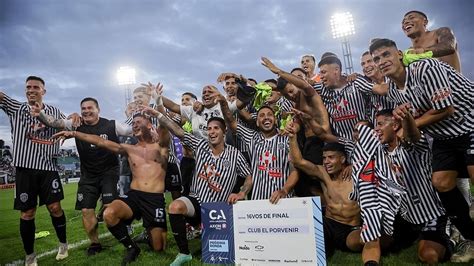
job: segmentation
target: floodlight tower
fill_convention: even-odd
[[[341,39],[342,48],[345,68],[347,74],[351,74],[353,71],[353,67],[351,51],[350,45],[348,37],[355,34],[355,30],[354,25],[352,14],[349,12],[345,12],[339,13],[334,14],[331,18],[331,26],[332,34],[334,39]]]
[[[136,83],[136,79],[135,78],[136,72],[134,68],[126,66],[122,66],[124,67],[120,67],[117,71],[117,75],[118,85],[120,86],[124,86],[125,88],[125,104],[127,105],[131,102],[132,98],[131,91],[131,85],[135,84]]]

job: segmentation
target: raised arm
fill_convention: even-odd
[[[222,113],[223,113],[224,119],[229,128],[234,132],[237,130],[237,121],[236,121],[232,112],[229,107],[228,103],[224,96],[217,91],[217,88],[212,95],[211,97],[215,97],[216,100],[220,105]]]
[[[245,108],[240,110],[239,109],[239,114],[241,119],[245,121],[246,123],[251,124],[255,124],[255,120],[251,113],[247,110]],[[222,107],[221,108],[222,110]]]
[[[326,131],[316,120],[312,119],[308,121],[308,123],[311,129],[315,134],[318,137],[325,142],[337,143],[338,141],[338,137],[329,132]]]
[[[162,95],[163,90],[163,86],[161,83],[157,83],[156,87],[150,82],[146,83],[142,83],[141,85],[147,88],[150,92],[154,101],[155,101],[157,105],[164,105],[164,107],[172,111],[173,112],[180,114],[180,105],[179,105],[175,103],[171,100],[163,96]]]
[[[308,102],[310,107],[313,108],[312,113],[314,115],[313,120],[315,119],[319,124],[325,131],[326,132],[331,133],[331,130],[329,120],[329,115],[327,110],[322,100],[321,96],[317,93],[315,93]]]
[[[317,121],[308,114],[294,108],[292,108],[292,112],[306,124],[304,125],[308,125],[317,137],[321,139],[325,142],[338,142],[338,138],[332,134],[330,130],[329,131],[325,128]]]
[[[315,176],[319,179],[323,181],[324,181],[324,176],[322,172],[318,166],[309,161],[304,159],[298,146],[296,135],[290,135],[289,138],[290,155],[292,162],[293,166],[301,170],[311,176]]]
[[[297,76],[290,73],[286,72],[279,68],[271,62],[268,58],[262,56],[261,61],[262,65],[263,65],[269,69],[273,73],[278,75],[289,82],[290,83],[303,90],[304,94],[307,96],[311,96],[316,93],[314,89],[309,83]]]
[[[410,106],[409,102],[404,104],[400,105],[393,111],[395,117],[397,117],[401,118],[402,123],[403,135],[402,141],[405,142],[410,143],[414,143],[419,141],[421,137],[421,133],[419,129],[417,128],[415,120],[412,115],[410,111]]]
[[[111,141],[105,139],[97,135],[89,134],[84,133],[76,131],[62,131],[58,133],[57,133],[52,136],[52,138],[57,139],[65,139],[73,137],[83,141],[86,142],[93,144],[101,148],[107,149],[108,150],[114,153],[121,154],[125,155],[127,153],[123,146],[121,144]]]
[[[158,120],[160,124],[160,127],[163,127],[169,130],[173,134],[179,138],[181,139],[183,138],[185,133],[183,129],[176,123],[174,122],[165,115],[158,111],[154,109],[149,107],[146,107],[142,110],[149,115],[157,117]]]
[[[164,96],[162,96],[162,100],[164,107],[176,113],[181,114],[180,109],[180,105],[177,104],[172,101]]]

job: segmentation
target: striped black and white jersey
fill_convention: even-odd
[[[350,163],[351,163],[352,154],[354,150],[355,146],[355,142],[353,140],[344,138],[342,137],[338,137],[337,139],[337,143],[344,145],[344,147],[346,158],[349,164]]]
[[[437,110],[452,106],[455,110],[454,114],[443,120],[427,126],[422,129],[435,139],[448,139],[463,135],[473,131],[474,127],[474,83],[459,73],[453,68],[445,63],[435,59],[425,59],[415,62],[406,67],[406,79],[404,88],[399,89],[395,83],[391,80],[388,96],[390,99],[398,104],[409,103],[412,105],[412,114],[416,119],[431,109]]]
[[[359,135],[359,140],[357,141],[351,156],[353,168],[352,173],[354,188],[349,197],[352,200],[358,201],[361,211],[361,215],[363,222],[361,233],[361,239],[365,242],[373,241],[378,238],[383,234],[392,235],[395,217],[401,205],[404,188],[395,182],[394,174],[390,169],[385,158],[378,148],[380,143],[374,131],[368,127],[363,125],[358,125]]]
[[[354,151],[354,173],[353,178],[357,180],[358,195],[362,216],[367,219],[367,226],[363,228],[362,233],[369,239],[379,235],[374,228],[374,224],[382,224],[386,227],[391,229],[392,224],[387,224],[398,212],[404,219],[413,224],[422,224],[430,221],[445,214],[438,196],[431,182],[431,165],[432,155],[428,141],[424,135],[417,143],[400,145],[392,151],[388,151],[388,146],[380,143],[373,130],[365,126],[360,126],[360,139]],[[389,207],[380,211],[378,204]],[[383,214],[382,218],[376,215],[381,213]],[[389,217],[386,222],[383,216]]]
[[[237,182],[237,178],[245,178],[250,175],[250,167],[241,153],[236,148],[226,144],[223,152],[217,156],[213,154],[208,142],[208,140],[197,137],[189,133],[185,133],[183,139],[183,144],[189,147],[193,150],[195,156],[196,162],[194,177],[191,182],[190,192],[190,196],[195,197],[200,203],[213,202],[226,202],[228,198]]]
[[[332,130],[335,135],[349,139],[351,139],[354,126],[358,121],[368,119],[368,112],[367,107],[368,95],[372,93],[373,84],[369,82],[362,77],[358,77],[355,81],[346,84],[343,88],[337,89],[330,89],[321,84],[315,85],[315,89],[319,93],[328,112]]]
[[[239,124],[237,125],[237,135],[242,137],[249,150],[251,163],[253,183],[252,196],[251,200],[256,200],[269,199],[273,192],[283,189],[290,173],[289,146],[288,137],[278,134],[268,139],[265,138],[262,133],[245,127]],[[290,192],[287,197],[291,197],[294,192]]]
[[[51,139],[52,135],[58,132],[56,129],[47,127],[35,117],[30,116],[30,108],[26,102],[20,102],[4,94],[3,100],[0,104],[0,108],[5,111],[10,120],[12,137],[13,149],[12,148],[14,166],[40,170],[56,171],[57,167],[54,161],[54,155],[59,153],[60,142],[54,143]],[[44,113],[58,119],[64,119],[65,115],[57,108],[44,103]]]
[[[280,108],[280,112],[291,112],[293,107],[294,107],[294,103],[290,100],[282,96],[276,101],[278,102],[274,103]]]
[[[369,95],[368,110],[368,117],[370,122],[374,125],[376,124],[376,115],[379,111],[387,109],[393,109],[397,107],[397,104],[388,98],[388,96],[384,95],[379,95],[373,92],[372,91]],[[386,77],[384,77],[385,83],[389,83],[389,79]],[[364,77],[364,78],[369,79],[368,77]]]
[[[402,199],[400,211],[401,216],[410,223],[417,224],[421,224],[429,221],[441,216],[445,213],[438,195],[434,188],[431,180],[432,172],[431,163],[432,165],[432,154],[426,137],[422,134],[421,139],[416,143],[397,146],[394,150],[390,152],[387,145],[380,145],[379,148],[385,157],[391,169],[395,174],[395,178],[397,178],[397,182],[407,189]]]

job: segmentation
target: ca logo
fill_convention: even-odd
[[[209,213],[209,218],[212,220],[222,219],[226,220],[225,214],[224,214],[223,210],[219,210],[219,215],[218,213],[217,215],[218,212],[216,210],[211,210]]]

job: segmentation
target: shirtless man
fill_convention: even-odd
[[[362,250],[363,245],[360,241],[360,210],[356,201],[349,200],[349,195],[353,189],[353,183],[351,178],[343,179],[343,170],[347,167],[346,158],[343,145],[334,143],[328,144],[323,148],[323,166],[314,164],[303,158],[299,149],[295,135],[296,129],[293,124],[287,127],[289,139],[290,149],[290,156],[295,167],[320,180],[322,185],[323,194],[326,204],[326,210],[323,224],[324,226],[326,252],[331,253],[336,248],[341,250],[358,252]]]
[[[126,254],[121,264],[131,263],[139,256],[140,249],[128,234],[125,224],[131,223],[134,218],[142,217],[143,225],[149,233],[152,248],[156,251],[164,250],[166,240],[166,220],[164,192],[165,188],[165,178],[168,158],[169,134],[165,128],[159,128],[159,142],[153,142],[151,133],[152,125],[149,117],[139,113],[134,116],[132,125],[133,134],[138,140],[137,145],[122,144],[106,140],[98,136],[75,131],[62,131],[52,136],[56,138],[61,139],[73,137],[119,154],[127,155],[133,177],[130,187],[130,191],[125,196],[113,201],[104,212],[104,219],[110,232],[126,247]]]
[[[433,51],[433,57],[445,62],[450,65],[459,72],[461,72],[461,66],[456,39],[451,29],[447,27],[442,27],[431,31],[427,29],[428,19],[426,15],[422,12],[413,10],[406,13],[402,21],[402,29],[406,36],[410,38],[412,43],[412,49],[411,53],[419,54],[429,51]]]

